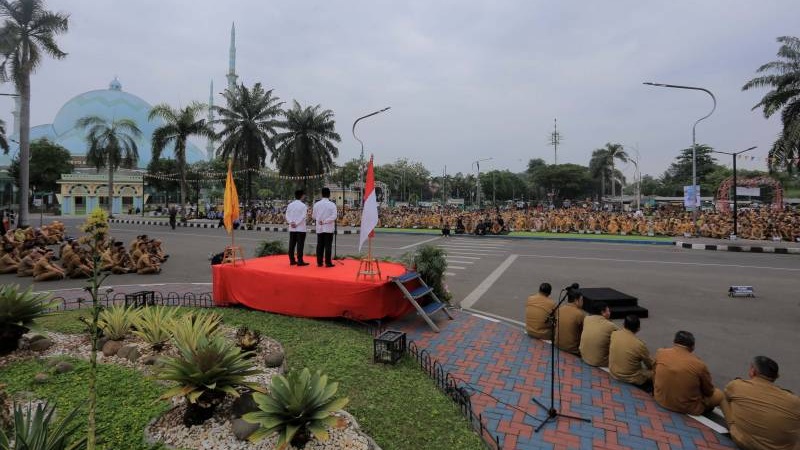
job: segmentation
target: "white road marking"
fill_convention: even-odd
[[[439,246],[456,247],[464,248],[481,249],[499,249],[507,247],[507,245],[497,245],[493,244],[489,245],[482,245],[478,244],[478,245],[466,243],[460,244],[462,243],[444,243]]]
[[[485,279],[461,302],[462,308],[469,308],[477,302],[491,287],[513,263],[517,259],[518,255],[512,254],[502,263]]]
[[[485,320],[497,323],[501,322],[500,321],[500,320],[486,316],[480,314],[472,313],[473,316]]]
[[[440,237],[436,237],[428,239],[418,242],[412,244],[397,248],[397,250],[404,250],[412,248],[419,245],[434,241],[442,238]]]
[[[463,270],[467,269],[466,268],[462,266],[454,266],[448,265],[448,269]]]
[[[478,260],[482,258],[478,257],[475,257],[463,256],[460,254],[456,254],[448,252],[447,255],[447,257],[452,257],[450,256],[460,259],[467,259]]]
[[[449,258],[447,259],[448,263],[465,264],[473,264],[476,262],[472,261],[468,261],[449,259]]]
[[[565,256],[543,255],[518,255],[522,257],[529,257],[551,259],[589,260],[598,261],[621,262],[643,263],[654,264],[676,265],[697,266],[720,267],[729,267],[742,268],[757,269],[800,272],[800,268],[790,268],[763,266],[743,265],[711,263],[680,262],[664,261],[625,259],[597,258],[598,257],[577,257]]]
[[[463,252],[459,250],[455,250],[457,251],[448,251],[447,254],[450,255],[473,255],[488,256],[503,255],[506,253],[504,252],[495,251],[487,252]]]
[[[474,314],[476,313],[480,315],[494,318],[500,321],[504,321],[510,323],[520,326],[524,328],[527,325],[523,322],[505,317],[495,314],[480,310],[472,308],[462,308],[464,310]],[[543,341],[549,343],[549,341]]]
[[[454,276],[457,274],[449,272],[444,272],[444,275],[449,276]]]

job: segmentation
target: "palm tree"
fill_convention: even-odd
[[[58,46],[54,37],[68,30],[68,14],[47,11],[42,0],[18,0],[14,1],[0,0],[0,16],[5,19],[0,29],[0,53],[4,57],[0,67],[0,82],[13,81],[20,98],[20,134],[19,138],[20,156],[20,196],[19,225],[26,225],[28,220],[29,178],[30,132],[30,97],[31,93],[30,76],[41,63],[43,52],[59,60],[67,56]]]
[[[198,136],[210,138],[215,135],[210,125],[203,118],[198,119],[198,115],[206,109],[206,105],[194,102],[184,108],[177,110],[166,104],[158,104],[151,109],[148,119],[152,121],[156,118],[164,119],[165,124],[154,130],[152,137],[152,159],[157,160],[166,146],[174,144],[173,151],[178,167],[180,177],[181,207],[186,206],[186,171],[187,167],[186,156],[187,141],[190,136]]]
[[[793,163],[800,155],[800,38],[789,36],[784,36],[776,38],[781,45],[777,54],[779,59],[765,64],[757,69],[757,73],[765,74],[749,80],[741,90],[766,87],[773,88],[752,109],[762,108],[764,116],[768,118],[780,110],[783,127],[782,132],[770,151],[770,168],[781,166],[791,168],[793,164],[800,168],[800,163]]]
[[[4,153],[4,154],[8,154],[9,148],[9,147],[6,136],[5,122],[2,120],[0,120],[0,149],[2,149]]]
[[[87,163],[99,169],[108,166],[108,205],[109,217],[113,216],[113,179],[114,171],[121,167],[132,167],[138,159],[137,142],[143,134],[132,119],[119,119],[111,121],[98,116],[88,116],[78,120],[75,128],[81,128],[87,131],[86,140],[89,146],[86,156]]]
[[[286,131],[277,135],[275,139],[277,149],[272,158],[281,174],[292,176],[304,176],[311,173],[318,174],[328,172],[333,166],[333,159],[338,157],[338,150],[333,142],[341,142],[341,137],[335,131],[334,113],[330,110],[322,110],[320,105],[304,108],[295,100],[292,108],[285,112],[286,119],[282,126]]]
[[[620,144],[607,143],[604,148],[606,152],[607,163],[610,167],[610,171],[612,175],[611,185],[612,189],[611,196],[615,197],[615,186],[614,177],[617,173],[615,166],[615,160],[618,160],[623,163],[629,161],[629,155],[625,152],[624,147]]]
[[[601,148],[593,151],[589,165],[590,176],[594,179],[600,178],[600,200],[602,203],[602,198],[605,194],[605,181],[607,177],[611,178],[610,168],[608,164],[608,160],[607,149]]]
[[[277,118],[283,114],[281,107],[283,104],[278,97],[273,97],[273,90],[264,90],[261,83],[257,83],[249,90],[244,84],[237,86],[232,90],[226,90],[224,94],[227,103],[227,107],[213,107],[219,117],[213,122],[221,124],[223,128],[217,135],[217,139],[221,140],[221,144],[217,151],[224,158],[233,158],[238,168],[254,169],[263,167],[266,161],[268,149],[272,153],[275,149],[273,138],[277,134],[275,128],[280,126],[281,122]],[[247,184],[246,201],[249,205],[252,195],[252,173],[247,171]]]

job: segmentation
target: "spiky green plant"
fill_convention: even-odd
[[[180,349],[184,347],[192,349],[196,349],[198,345],[200,337],[204,336],[208,337],[216,335],[222,320],[221,316],[215,313],[199,312],[191,312],[174,319],[171,328],[173,340]]]
[[[7,450],[73,450],[85,447],[87,440],[85,436],[79,437],[73,441],[73,438],[80,429],[80,425],[74,422],[80,410],[80,405],[74,409],[57,424],[54,415],[55,409],[46,402],[35,407],[29,405],[26,412],[22,405],[14,404],[14,424],[11,439],[5,435],[4,431],[0,429],[0,449]]]
[[[294,371],[285,376],[281,375],[274,377],[268,394],[253,393],[253,397],[260,410],[243,415],[243,420],[262,426],[248,438],[254,443],[274,433],[279,433],[278,448],[283,450],[289,443],[301,449],[310,438],[309,433],[321,441],[329,439],[327,427],[335,424],[336,420],[332,413],[343,408],[349,401],[348,397],[334,398],[338,388],[338,382],[328,383],[328,377],[319,371],[312,375],[308,367],[300,371]]]
[[[248,353],[243,353],[234,344],[219,336],[200,336],[194,348],[184,345],[178,346],[180,356],[163,358],[163,365],[157,369],[155,379],[175,382],[179,385],[162,394],[162,399],[170,399],[177,396],[184,396],[189,404],[183,422],[188,426],[199,424],[210,418],[215,409],[226,395],[239,396],[236,387],[246,387],[256,391],[264,391],[257,383],[247,382],[246,377],[261,373],[247,357]]]
[[[50,293],[34,293],[31,286],[22,291],[19,285],[10,285],[0,286],[0,355],[16,350],[20,338],[29,331],[31,326],[36,319],[47,314],[50,309],[58,306],[56,302],[50,301]]]
[[[135,324],[136,329],[132,332],[141,338],[156,350],[160,350],[167,341],[172,337],[171,332],[173,325],[173,319],[175,314],[175,310],[164,306],[152,306],[141,309]]]
[[[283,254],[287,254],[288,250],[283,242],[278,240],[274,240],[272,241],[263,241],[259,243],[254,252],[256,257],[260,257]]]
[[[446,250],[433,245],[421,245],[416,251],[404,255],[403,260],[406,265],[415,268],[427,285],[433,288],[436,295],[441,301],[449,302],[451,296],[444,284],[444,275],[447,269]]]
[[[99,317],[99,326],[107,337],[112,340],[122,340],[131,330],[139,315],[139,311],[131,306],[127,307],[115,305],[100,312]]]

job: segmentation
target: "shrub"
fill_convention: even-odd
[[[0,449],[17,450],[70,450],[82,448],[86,445],[87,438],[83,436],[69,443],[80,428],[79,424],[74,423],[81,408],[76,407],[58,423],[54,420],[55,409],[46,402],[35,407],[29,405],[26,412],[22,405],[14,404],[14,425],[10,440],[1,429],[0,431]],[[13,439],[13,444],[9,443]]]
[[[275,240],[271,241],[262,241],[256,248],[254,253],[256,257],[260,257],[283,254],[287,254],[288,250],[285,246],[283,242],[279,240]]]
[[[185,347],[196,350],[199,340],[202,336],[210,337],[216,334],[222,321],[221,317],[217,314],[204,312],[190,312],[178,318],[174,319],[171,328],[173,340],[179,348]]]
[[[19,339],[30,330],[29,326],[38,318],[46,315],[51,308],[58,304],[49,300],[50,293],[32,293],[32,286],[21,292],[19,285],[5,285],[0,288],[0,355],[16,350]]]
[[[232,343],[218,336],[200,336],[195,347],[179,346],[180,355],[176,357],[165,357],[156,375],[156,379],[176,382],[179,385],[164,393],[161,398],[168,399],[178,396],[184,396],[188,402],[184,423],[188,426],[202,423],[213,415],[214,410],[222,401],[226,394],[238,397],[237,387],[246,387],[258,391],[264,390],[258,385],[246,381],[246,377],[260,373],[247,358],[248,353],[243,353]]]
[[[262,426],[250,436],[250,440],[255,442],[275,432],[279,432],[278,448],[283,449],[289,443],[298,448],[302,448],[312,435],[321,441],[326,441],[328,437],[327,427],[336,424],[336,418],[331,414],[344,407],[349,401],[347,397],[334,399],[339,383],[328,383],[328,378],[319,371],[312,375],[307,367],[300,371],[295,370],[286,376],[276,376],[273,380],[269,394],[252,394],[260,410],[243,415],[243,420]]]
[[[163,346],[171,337],[171,331],[173,327],[173,318],[176,310],[161,306],[152,306],[141,309],[135,323],[136,329],[132,332],[151,345],[154,350],[160,350]]]
[[[449,302],[452,297],[444,284],[444,274],[447,268],[446,253],[444,249],[431,245],[424,245],[419,247],[415,252],[408,253],[403,256],[403,261],[407,266],[415,268],[427,285],[432,287],[437,297],[442,301]]]
[[[100,312],[99,317],[99,326],[107,337],[112,340],[120,340],[124,339],[136,321],[140,312],[132,307],[125,307],[116,305]]]

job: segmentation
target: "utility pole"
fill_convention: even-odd
[[[557,152],[558,146],[561,142],[563,138],[558,130],[557,125],[557,119],[554,119],[554,130],[550,136],[550,141],[549,145],[552,145],[554,148],[554,165],[558,164],[557,156]]]

